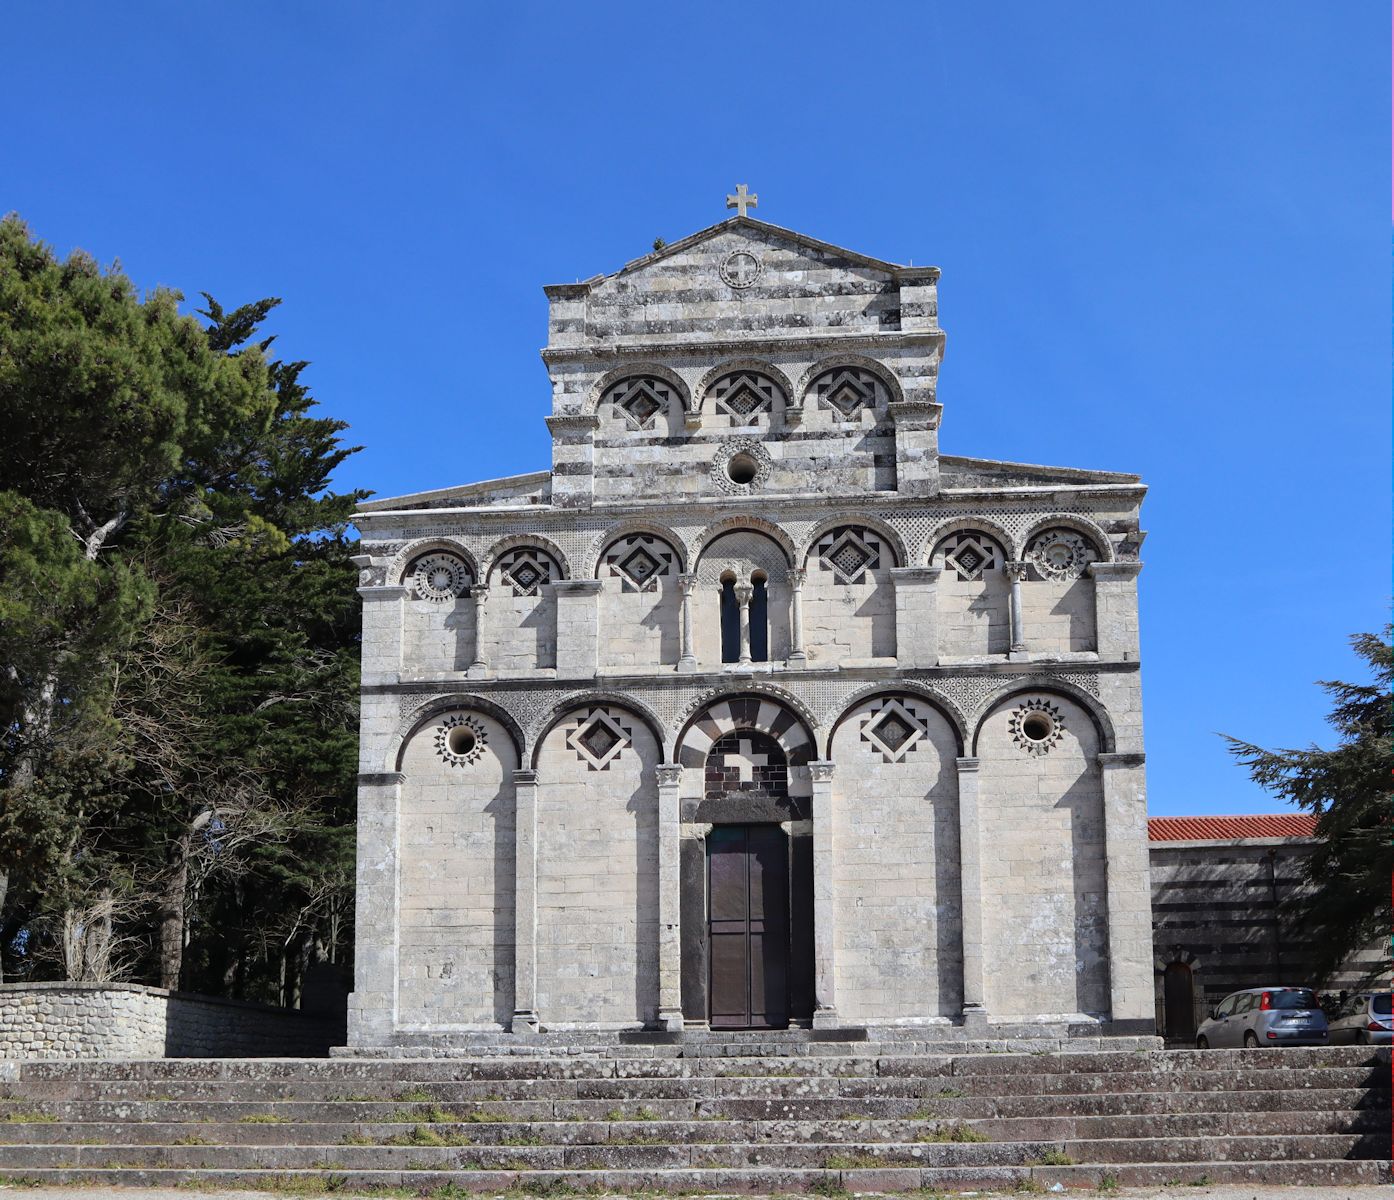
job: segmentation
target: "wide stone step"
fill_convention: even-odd
[[[18,1099],[51,1100],[196,1100],[214,1096],[226,1100],[254,1101],[367,1099],[448,1103],[482,1100],[610,1099],[631,1101],[732,1098],[919,1098],[949,1092],[965,1095],[1071,1095],[1093,1093],[1374,1087],[1388,1084],[1388,1071],[1380,1065],[1268,1070],[1236,1058],[1232,1069],[1221,1069],[1087,1073],[933,1074],[866,1076],[779,1075],[627,1078],[581,1076],[403,1082],[278,1079],[222,1079],[108,1080],[60,1078],[28,1078],[5,1088],[5,1094]]]
[[[409,1146],[283,1145],[0,1145],[0,1171],[24,1171],[30,1168],[75,1168],[265,1169],[343,1171],[384,1170],[475,1170],[578,1171],[704,1169],[763,1167],[850,1169],[864,1167],[1046,1166],[1053,1159],[1082,1164],[1189,1162],[1259,1162],[1349,1159],[1387,1159],[1391,1153],[1388,1133],[1249,1137],[1099,1139],[1061,1141],[853,1143],[835,1145],[776,1142],[717,1144],[676,1143],[640,1144]]]
[[[540,1194],[550,1191],[601,1189],[613,1192],[747,1192],[768,1194],[841,1188],[852,1192],[903,1192],[922,1188],[941,1191],[1047,1188],[1056,1183],[1071,1187],[1261,1184],[1361,1186],[1389,1182],[1390,1164],[1387,1160],[1335,1160],[1223,1163],[1142,1163],[1095,1166],[934,1167],[822,1169],[770,1168],[641,1170],[582,1172],[458,1171],[454,1172],[373,1170],[334,1173],[327,1182],[337,1191],[405,1188],[424,1192],[445,1187],[494,1193],[515,1190]],[[23,1177],[35,1184],[123,1187],[171,1187],[194,1183],[207,1188],[235,1186],[263,1190],[319,1191],[328,1186],[323,1171],[141,1169],[137,1168],[31,1168]]]
[[[141,1122],[304,1122],[450,1122],[462,1114],[466,1119],[492,1122],[650,1120],[839,1121],[863,1119],[960,1119],[1074,1117],[1192,1113],[1330,1112],[1389,1109],[1390,1092],[1358,1088],[1300,1088],[1275,1090],[1256,1089],[1032,1095],[962,1096],[932,1091],[921,1097],[780,1097],[617,1101],[610,1099],[481,1100],[448,1104],[392,1101],[62,1100],[31,1098],[0,1101],[0,1127],[22,1123],[36,1115],[64,1122],[102,1123]]]
[[[1231,1112],[1135,1116],[994,1118],[963,1121],[890,1120],[758,1121],[547,1121],[480,1123],[444,1122],[222,1122],[0,1123],[0,1144],[209,1145],[276,1145],[427,1144],[434,1139],[460,1145],[542,1145],[792,1143],[836,1145],[856,1143],[910,1143],[937,1132],[952,1133],[957,1126],[994,1142],[1058,1141],[1100,1139],[1382,1133],[1388,1129],[1388,1111],[1373,1108],[1351,1112]]]

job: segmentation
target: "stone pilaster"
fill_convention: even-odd
[[[1102,778],[1107,869],[1107,914],[1111,1015],[1117,1033],[1149,1033],[1155,1021],[1151,896],[1148,845],[1144,754],[1136,753],[1102,753],[1097,756]]]
[[[363,683],[396,682],[402,669],[403,639],[403,611],[407,588],[400,585],[363,586],[357,589],[363,601],[362,618],[361,664]]]
[[[556,507],[573,508],[589,507],[593,499],[593,480],[594,434],[599,425],[599,418],[593,413],[562,413],[545,418],[553,439],[552,502]]]
[[[1096,561],[1088,569],[1095,582],[1095,598],[1098,654],[1102,661],[1139,661],[1137,577],[1143,565],[1139,561],[1105,563]]]
[[[658,896],[659,978],[658,1019],[661,1028],[671,1031],[683,1029],[681,964],[680,797],[683,768],[675,764],[664,764],[656,767],[658,786]]]
[[[536,985],[537,907],[537,833],[538,783],[536,770],[519,769],[513,772],[515,800],[515,932],[514,1009],[511,1026],[513,1033],[538,1031],[540,1022],[537,1007]]]
[[[937,437],[943,405],[918,399],[890,403],[889,408],[895,427],[896,455],[896,490],[903,495],[936,495],[939,490],[939,455]]]
[[[935,667],[938,663],[938,586],[942,571],[938,566],[892,568],[890,574],[895,595],[897,665],[903,668]]]
[[[360,774],[358,778],[356,884],[356,928],[373,931],[373,936],[357,938],[355,957],[355,982],[348,1008],[348,1044],[356,1048],[389,1045],[397,1020],[397,972],[400,902],[400,791],[405,777],[398,772]]]
[[[985,1029],[987,1022],[986,994],[985,990],[981,837],[978,799],[979,759],[971,757],[959,757],[956,762],[958,780],[961,912],[963,974],[963,1015],[965,1027]]]
[[[556,662],[558,678],[591,679],[598,673],[599,596],[603,585],[599,579],[556,580],[551,586],[556,594]]]
[[[834,884],[835,850],[833,834],[833,784],[834,762],[814,761],[808,764],[812,781],[814,948],[815,1002],[813,1024],[815,1028],[838,1026],[835,992],[835,896]]]

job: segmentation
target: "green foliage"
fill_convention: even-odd
[[[142,298],[117,267],[105,272],[81,252],[61,262],[13,216],[0,224],[0,578],[0,944],[29,977],[73,968],[41,961],[55,926],[96,899],[108,947],[129,947],[118,959],[136,977],[212,992],[292,1003],[309,962],[340,959],[350,941],[359,623],[349,519],[362,494],[330,491],[331,475],[356,448],[340,444],[344,423],[316,415],[301,363],[277,361],[259,327],[280,301],[271,298],[228,311],[205,294],[207,326],[178,312],[179,294],[162,290]]]
[[[1311,944],[1319,983],[1336,971],[1350,955],[1381,939],[1388,948],[1389,931],[1394,922],[1389,883],[1394,870],[1394,822],[1391,818],[1390,779],[1394,769],[1394,723],[1391,719],[1391,686],[1394,682],[1394,655],[1387,626],[1382,636],[1366,632],[1350,639],[1357,654],[1367,665],[1373,679],[1365,684],[1328,681],[1319,684],[1333,701],[1328,721],[1339,734],[1336,747],[1270,750],[1227,736],[1231,751],[1262,788],[1315,814],[1318,843],[1302,869],[1311,888],[1296,900],[1291,916]]]

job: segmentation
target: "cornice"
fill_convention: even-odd
[[[699,341],[655,341],[639,343],[615,342],[594,342],[573,346],[546,346],[539,352],[545,364],[556,364],[597,359],[608,360],[685,356],[706,358],[738,352],[748,355],[808,350],[830,353],[851,349],[875,350],[903,346],[941,346],[946,336],[942,329],[928,330],[872,332],[860,331],[850,333],[730,339],[713,339],[705,336]]]

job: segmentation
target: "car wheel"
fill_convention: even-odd
[[[1252,1031],[1246,1031],[1244,1038],[1244,1047],[1250,1049],[1258,1048],[1259,1044],[1256,1034]]]
[[[1204,1035],[1197,1038],[1197,1048],[1201,1050],[1208,1050],[1210,1047],[1208,1040]]]

